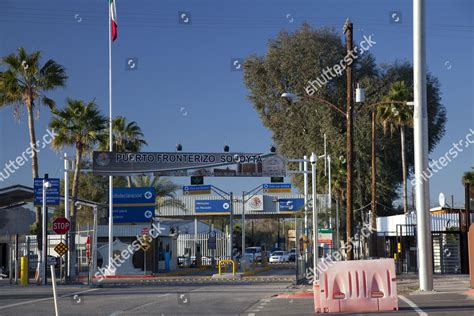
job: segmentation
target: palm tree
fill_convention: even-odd
[[[462,179],[462,183],[465,185],[469,184],[474,184],[474,168],[473,166],[471,171],[466,171],[463,175]]]
[[[54,61],[50,59],[41,67],[39,63],[42,54],[38,51],[28,54],[24,48],[20,47],[17,52],[1,58],[0,65],[6,67],[6,71],[0,71],[0,106],[10,105],[14,106],[15,115],[19,115],[20,109],[23,104],[27,109],[29,133],[31,151],[32,171],[33,178],[39,178],[38,167],[34,114],[35,106],[39,104],[47,105],[52,110],[55,106],[55,102],[43,93],[59,87],[64,87],[68,77],[65,72],[65,68]],[[35,225],[38,231],[41,228],[39,224],[41,219],[41,208],[37,207]]]
[[[406,161],[405,138],[405,126],[413,127],[413,110],[405,104],[398,102],[406,102],[412,100],[412,89],[406,86],[404,81],[397,81],[392,84],[385,99],[386,103],[382,104],[377,110],[377,119],[382,124],[384,133],[389,129],[392,135],[396,129],[400,129],[401,145],[401,151],[403,186],[403,203],[404,213],[406,214],[408,210],[407,193],[407,172]]]
[[[157,176],[134,176],[132,179],[133,187],[154,187],[156,194],[156,198],[155,205],[158,210],[162,207],[169,206],[175,206],[179,207],[183,209],[185,208],[183,203],[175,198],[175,192],[181,187],[171,181],[171,180]]]
[[[53,148],[59,150],[66,146],[74,146],[76,151],[75,156],[75,163],[71,197],[72,198],[71,213],[71,225],[74,232],[76,228],[76,203],[78,195],[78,188],[82,159],[84,154],[93,150],[94,146],[104,139],[104,130],[107,125],[107,118],[101,114],[94,100],[87,103],[81,100],[76,100],[68,98],[66,107],[61,110],[53,110],[53,117],[50,122],[49,127],[55,130],[57,134],[52,143]],[[71,262],[74,263],[76,258],[75,241],[75,237],[70,241],[71,249]],[[74,278],[76,274],[75,268],[71,272],[71,277]]]
[[[147,143],[144,139],[144,135],[141,130],[135,121],[127,123],[127,118],[119,116],[114,119],[112,124],[113,142],[113,151],[124,152],[139,152],[143,145],[147,145]],[[99,146],[100,150],[107,151],[109,150],[109,133],[108,129],[105,133],[104,141]],[[132,187],[132,181],[130,175],[127,178],[128,187]]]

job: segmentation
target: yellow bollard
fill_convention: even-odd
[[[21,256],[20,261],[20,285],[28,285],[28,258],[25,256]]]
[[[236,268],[235,263],[233,260],[220,260],[218,264],[218,272],[220,276],[221,274],[221,266],[222,264],[226,265],[224,267],[226,270],[227,273],[227,267],[226,263],[228,263],[232,264],[232,274],[235,275]]]

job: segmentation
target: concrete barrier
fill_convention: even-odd
[[[322,262],[322,265],[327,268],[320,272],[319,280],[313,284],[315,309],[315,313],[347,312],[393,311],[398,309],[397,288],[396,284],[395,265],[393,259],[378,259],[374,260],[343,261],[337,262]]]

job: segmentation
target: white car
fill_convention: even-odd
[[[269,259],[269,262],[272,263],[280,263],[289,262],[289,254],[285,251],[276,251],[272,253]]]
[[[248,260],[252,262],[254,261],[258,262],[261,261],[262,257],[262,251],[261,247],[249,247],[245,249],[245,257],[249,259]]]

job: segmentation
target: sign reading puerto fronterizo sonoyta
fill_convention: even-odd
[[[160,176],[225,176],[258,177],[286,176],[286,159],[279,155],[272,153],[195,153],[173,152],[142,152],[138,153],[122,152],[103,152],[97,151],[93,153],[93,173],[99,175],[124,175],[148,173],[153,173]]]

